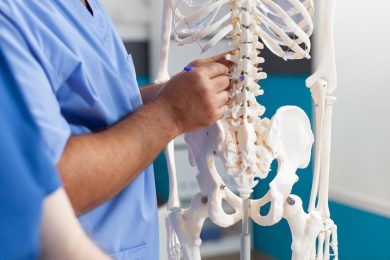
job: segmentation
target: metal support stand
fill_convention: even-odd
[[[242,226],[241,241],[240,260],[250,260],[251,256],[251,239],[250,235],[249,218],[249,198],[244,200],[243,201],[243,209]]]

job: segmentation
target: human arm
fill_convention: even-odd
[[[226,90],[229,84],[228,77],[224,76],[228,73],[228,67],[219,63],[207,63],[198,67],[190,72],[182,72],[175,76],[167,83],[159,96],[112,127],[99,133],[70,137],[58,165],[65,187],[73,206],[78,214],[82,214],[98,206],[113,197],[130,183],[149,165],[168,142],[181,133],[195,130],[213,123],[223,115],[225,105],[228,99],[228,94]]]
[[[94,245],[84,232],[79,224],[67,197],[63,189],[62,188],[45,198],[43,206],[43,214],[41,232],[41,246],[40,259],[76,259],[110,259],[103,252]]]

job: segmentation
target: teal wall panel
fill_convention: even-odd
[[[154,168],[155,176],[156,191],[158,196],[159,196],[162,201],[167,202],[169,197],[169,177],[166,160],[164,153],[162,152],[155,160],[153,164]]]
[[[145,86],[149,84],[150,84],[150,79],[148,77],[144,76],[138,76],[137,79],[138,85],[141,87]]]

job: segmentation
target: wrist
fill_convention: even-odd
[[[160,125],[163,126],[163,129],[170,129],[168,130],[171,134],[171,139],[173,139],[184,132],[181,126],[180,121],[174,109],[170,103],[170,102],[165,99],[165,98],[160,96],[149,104],[149,105],[154,107],[155,114],[155,118],[158,120]]]

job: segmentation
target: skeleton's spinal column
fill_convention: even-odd
[[[272,160],[272,153],[263,145],[263,138],[268,120],[259,118],[265,113],[265,108],[256,101],[256,96],[262,95],[263,91],[259,88],[258,81],[266,78],[266,73],[262,72],[258,65],[264,62],[263,58],[259,57],[260,51],[265,46],[259,41],[258,32],[259,28],[255,19],[256,1],[250,0],[240,0],[232,3],[232,23],[234,27],[234,33],[229,37],[233,38],[231,45],[235,50],[233,54],[226,57],[236,64],[232,73],[233,86],[229,93],[232,101],[228,106],[227,117],[223,120],[226,136],[226,142],[223,148],[223,160],[228,174],[234,177],[236,183],[241,197],[245,199],[249,197],[257,183],[253,178],[257,176],[263,179],[269,173],[269,166]]]

